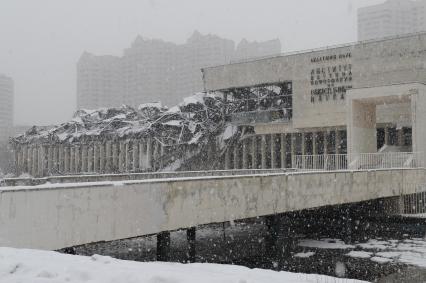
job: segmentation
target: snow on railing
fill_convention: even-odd
[[[292,160],[293,162],[293,168],[300,171],[321,171],[344,170],[350,169],[354,170],[358,170],[402,168],[415,168],[424,167],[425,163],[423,154],[410,152],[388,152],[386,153],[362,153],[353,155],[349,159],[347,154],[314,155],[301,155],[293,156]]]

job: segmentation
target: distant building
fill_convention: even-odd
[[[203,90],[203,85],[201,68],[229,63],[232,59],[239,58],[245,59],[249,57],[256,57],[279,53],[281,46],[279,40],[275,40],[263,43],[250,43],[244,40],[235,51],[235,43],[231,40],[223,39],[214,35],[203,35],[195,31],[185,44],[180,45],[156,39],[150,40],[138,36],[129,48],[125,49],[122,57],[110,56],[96,56],[86,52],[81,57],[77,65],[77,108],[93,108],[117,106],[124,104],[135,106],[143,103],[159,101],[166,105],[176,105],[182,98]]]
[[[122,63],[120,57],[110,56],[96,56],[86,52],[84,52],[77,65],[77,106],[79,109],[84,108],[92,109],[92,108],[116,106],[123,102],[122,99],[123,94],[121,84],[122,80],[121,65]]]
[[[234,57],[235,60],[244,60],[257,57],[264,57],[274,55],[279,55],[281,52],[281,43],[279,39],[276,39],[263,42],[250,42],[244,39],[238,44]]]
[[[0,74],[0,144],[6,141],[12,133],[11,132],[13,125],[13,118],[14,112],[13,114],[14,104],[14,84],[13,80],[9,77]]]
[[[426,0],[419,0],[415,1],[409,0],[388,0],[382,4],[360,8],[358,11],[358,40],[366,40],[411,33],[426,31]]]

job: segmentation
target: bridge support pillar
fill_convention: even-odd
[[[196,262],[196,228],[194,227],[190,227],[192,228],[187,229],[187,237],[188,245],[187,258],[187,262],[192,263]]]
[[[157,261],[161,261],[166,262],[170,260],[170,232],[162,232],[157,234],[157,251],[156,253]]]
[[[268,233],[265,245],[267,258],[268,256],[271,261],[275,261],[276,259],[278,248],[279,222],[280,224],[279,218],[280,217],[276,215],[272,215],[270,216],[266,216],[265,219],[265,225],[266,225],[268,229]]]

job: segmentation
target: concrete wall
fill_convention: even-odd
[[[426,34],[419,35],[409,36],[394,39],[382,40],[311,52],[307,52],[294,55],[282,56],[242,63],[221,66],[203,69],[205,90],[210,91],[284,81],[292,81],[294,93],[294,112],[293,125],[294,129],[320,127],[337,127],[346,125],[346,105],[344,100],[334,100],[311,103],[311,90],[316,87],[311,85],[311,71],[316,69],[342,65],[352,65],[352,88],[358,88],[412,82],[426,82]],[[311,61],[324,56],[342,55],[351,53],[351,57],[327,61]],[[378,117],[378,123],[388,122],[386,113],[381,113]],[[404,112],[409,111],[406,105]]]
[[[426,175],[425,169],[358,172],[337,172],[290,174],[278,174],[223,177],[212,177],[166,180],[133,181],[128,183],[69,184],[48,185],[32,188],[12,187],[0,189],[0,246],[6,246],[23,248],[56,249],[92,242],[114,240],[157,233],[161,231],[192,227],[198,225],[240,219],[330,205],[363,201],[371,199],[394,196],[404,193],[411,193],[411,186],[403,186],[408,183],[425,183]]]

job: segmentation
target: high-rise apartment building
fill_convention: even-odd
[[[419,0],[415,1],[411,0],[387,0],[386,2],[377,5],[360,8],[358,11],[358,40],[366,40],[398,35],[423,31],[426,31],[426,0]]]
[[[235,43],[231,40],[224,39],[214,35],[203,35],[196,31],[184,44],[179,45],[161,40],[149,40],[138,36],[129,48],[125,49],[122,56],[97,56],[84,52],[77,65],[77,101],[78,108],[94,108],[116,106],[123,104],[134,106],[144,103],[160,101],[166,105],[175,105],[183,98],[203,89],[201,68],[228,63],[238,55],[238,59],[241,59],[243,52],[235,49]],[[246,47],[250,52],[244,51],[244,58],[262,56],[279,53],[281,48],[278,40],[265,43],[246,43],[250,48]]]
[[[77,65],[77,106],[79,109],[84,108],[92,109],[93,108],[118,106],[122,101],[123,91],[121,86],[122,78],[122,74],[120,71],[122,63],[120,57],[110,56],[96,56],[90,53],[84,52],[81,57]]]
[[[13,123],[14,95],[14,84],[13,80],[9,77],[0,74],[0,143],[7,141],[11,133],[13,127]]]

